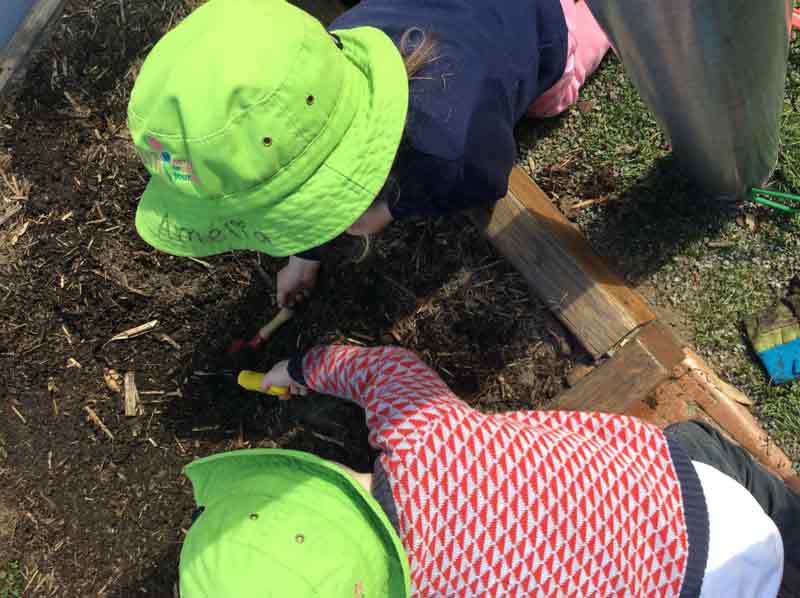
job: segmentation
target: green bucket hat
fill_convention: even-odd
[[[330,598],[406,598],[411,595],[407,560],[401,542],[385,514],[369,493],[339,467],[307,453],[273,449],[253,449],[224,453],[196,461],[186,467],[185,472],[192,482],[199,513],[185,539],[180,557],[179,578],[181,598],[262,598],[266,596]]]
[[[274,256],[291,255],[319,245],[340,235],[362,215],[383,187],[400,144],[408,107],[408,81],[400,51],[386,34],[376,28],[362,27],[329,33],[315,18],[283,0],[212,0],[196,10],[157,43],[144,62],[131,95],[127,117],[133,141],[151,177],[137,209],[136,227],[142,239],[160,250],[177,255],[204,256],[239,249],[258,250]]]

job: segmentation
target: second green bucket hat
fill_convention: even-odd
[[[345,231],[367,209],[385,183],[403,134],[408,105],[408,82],[401,54],[391,39],[379,29],[364,27],[328,33],[316,19],[283,0],[210,0],[159,41],[145,60],[132,92],[128,114],[132,139],[151,177],[137,209],[136,226],[141,237],[156,248],[175,255],[205,256],[238,249],[258,250],[274,256],[292,255],[330,240]]]
[[[250,449],[219,454],[190,463],[185,470],[192,483],[199,513],[186,536],[180,555],[179,578],[181,598],[409,598],[411,589],[407,558],[401,542],[385,513],[369,493],[342,469],[309,453],[274,449]]]

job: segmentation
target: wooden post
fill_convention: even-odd
[[[532,291],[549,306],[595,359],[605,359],[594,370],[556,398],[554,407],[575,410],[593,410],[637,416],[661,427],[690,419],[700,419],[714,424],[746,449],[762,464],[800,492],[800,478],[794,472],[791,461],[771,439],[744,405],[751,402],[745,395],[719,378],[699,357],[688,349],[655,316],[645,300],[614,274],[592,250],[587,240],[554,206],[534,182],[517,166],[511,173],[508,194],[495,207],[491,215],[475,213],[472,219],[482,226],[492,243],[524,276]]]
[[[556,400],[556,407],[560,409],[598,411],[631,415],[644,419],[661,427],[697,416],[696,410],[682,401],[657,400],[654,395],[655,389],[670,378],[674,367],[680,364],[684,356],[679,345],[673,342],[673,337],[663,324],[655,322],[647,325],[594,371],[582,379],[570,389],[560,394]]]
[[[477,213],[472,216],[484,229],[490,241],[523,275],[532,291],[551,309],[593,357],[600,358],[640,326],[656,319],[644,299],[628,288],[624,281],[605,266],[582,235],[552,204],[530,177],[516,166],[511,173],[508,195],[498,203],[489,217]]]

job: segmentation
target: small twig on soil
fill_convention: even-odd
[[[574,210],[578,210],[595,205],[601,205],[606,203],[611,199],[608,197],[602,197],[600,198],[590,199],[576,202],[570,205],[570,209]]]
[[[96,211],[98,215],[99,219],[104,220],[102,221],[106,220],[106,218],[103,212],[99,201],[95,201],[93,207],[93,211]]]
[[[359,339],[360,339],[367,342],[374,343],[375,339],[375,337],[360,333],[354,332],[350,333],[354,338]]]
[[[71,106],[75,117],[81,119],[88,118],[91,114],[91,110],[83,106],[68,92],[64,90],[64,95]]]
[[[15,200],[27,200],[31,189],[31,185],[28,181],[24,179],[20,182],[15,175],[7,175],[0,167],[0,177],[10,195],[5,197],[6,199]]]
[[[142,414],[142,408],[140,404],[139,394],[135,381],[135,372],[126,372],[124,380],[124,413],[126,417],[136,417]]]
[[[135,288],[131,286],[124,281],[119,281],[114,279],[95,269],[88,270],[107,281],[117,285],[126,290],[130,292],[141,296],[150,298],[152,296],[145,292]],[[87,246],[87,251],[89,249]]]
[[[180,344],[173,339],[169,336],[165,334],[158,335],[159,340],[164,342],[168,344],[177,350],[180,350]]]
[[[210,270],[213,270],[213,266],[209,263],[200,259],[189,256],[187,256],[189,260],[190,260],[199,264],[205,267]]]
[[[0,217],[0,227],[7,221],[20,211],[22,210],[22,204],[17,204],[8,211]]]
[[[26,221],[16,229],[10,236],[7,242],[8,245],[13,246],[18,242],[20,238],[24,235],[31,223],[30,221]]]
[[[113,392],[118,393],[122,393],[122,378],[116,370],[108,368],[104,368],[104,372],[103,376],[106,386]]]
[[[709,241],[705,244],[710,248],[719,249],[730,248],[736,245],[733,241]]]
[[[39,569],[38,568],[29,576],[31,577],[27,578],[27,583],[23,591],[25,595],[29,595],[28,592],[39,573]]]
[[[84,409],[87,413],[90,421],[96,425],[100,430],[108,436],[110,440],[114,441],[114,436],[108,428],[92,408],[88,406],[84,406]]]
[[[407,288],[396,281],[387,275],[385,274],[381,274],[382,279],[383,278],[393,286],[406,294],[415,301],[417,298],[415,294]]]
[[[345,449],[345,443],[337,439],[332,438],[328,436],[312,431],[311,434],[315,437],[323,441],[335,444]]]
[[[159,322],[158,320],[153,320],[146,323],[129,329],[117,334],[108,340],[105,344],[115,341],[128,340],[144,334],[155,328]]]
[[[11,405],[11,408],[13,412],[17,415],[24,424],[28,424],[26,419],[15,406]]]

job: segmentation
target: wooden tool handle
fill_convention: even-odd
[[[262,343],[268,340],[280,327],[291,319],[294,314],[294,310],[284,306],[270,322],[265,325],[258,331],[257,336]]]

